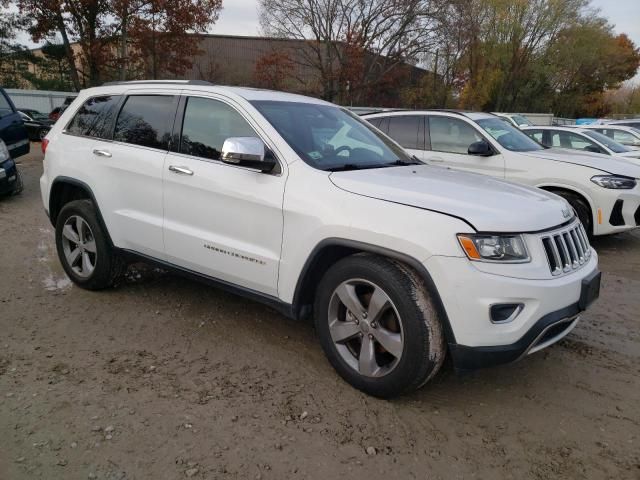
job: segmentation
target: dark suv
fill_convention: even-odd
[[[17,111],[13,103],[4,90],[0,87],[0,194],[18,193],[22,188],[22,182],[15,163],[15,159],[29,152],[30,146],[28,134],[20,115]]]

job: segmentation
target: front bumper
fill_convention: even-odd
[[[17,178],[17,168],[14,161],[10,159],[0,164],[0,194],[6,194],[10,193],[14,191]]]
[[[481,271],[465,258],[441,257],[432,257],[424,264],[436,283],[451,329],[452,337],[447,339],[455,368],[461,370],[469,370],[511,362],[542,349],[558,341],[571,331],[578,321],[580,313],[589,305],[584,299],[585,285],[591,283],[599,285],[599,272],[597,268],[597,255],[594,251],[590,260],[578,270],[562,277],[537,280],[514,278]],[[499,323],[492,321],[490,309],[495,304],[517,304],[522,306],[518,314],[510,321]],[[592,293],[597,297],[598,292]]]
[[[628,190],[600,189],[596,207],[596,211],[594,211],[594,235],[606,235],[625,232],[640,227],[640,180],[638,184],[634,189]]]

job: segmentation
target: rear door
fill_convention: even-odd
[[[20,115],[16,110],[11,100],[4,90],[0,88],[0,137],[6,145],[11,157],[15,159],[28,153],[30,148],[28,134]]]
[[[430,144],[431,150],[425,153],[425,160],[432,164],[444,166],[461,170],[504,178],[505,172],[504,156],[498,153],[487,157],[468,154],[469,146],[473,143],[484,140],[491,144],[473,125],[461,118],[442,115],[428,115],[427,120],[427,134]]]
[[[81,151],[85,161],[90,162],[93,168],[83,168],[90,176],[87,182],[92,187],[112,239],[116,246],[161,259],[165,258],[162,234],[162,174],[165,157],[167,153],[176,110],[178,97],[169,92],[155,91],[133,92],[120,96],[106,96],[90,98],[81,108],[67,128],[67,132],[83,136],[78,143],[78,155]]]
[[[182,99],[176,124],[176,140],[164,164],[164,238],[167,261],[193,271],[269,295],[277,296],[277,282],[282,240],[283,222],[282,206],[286,176],[280,165],[274,173],[264,173],[251,169],[221,162],[220,155],[224,141],[231,137],[259,137],[268,145],[267,137],[258,133],[259,127],[240,106],[221,96],[203,94],[202,96],[191,95]]]

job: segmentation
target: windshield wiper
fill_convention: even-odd
[[[365,164],[361,165],[353,164],[345,164],[339,165],[334,167],[326,168],[326,171],[336,172],[340,171],[361,170],[370,169],[383,168],[390,165],[388,164]]]
[[[392,162],[387,163],[384,165],[391,166],[403,166],[416,165],[420,165],[424,163],[418,159],[414,156],[408,161],[399,159]]]

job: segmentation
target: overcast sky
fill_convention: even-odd
[[[235,35],[259,35],[260,31],[259,18],[257,8],[258,0],[223,0],[223,9],[219,19],[212,29],[212,33]],[[593,6],[599,8],[604,16],[608,18],[614,26],[617,33],[627,33],[637,46],[640,46],[640,0],[592,0]],[[640,73],[634,80],[640,81]]]

